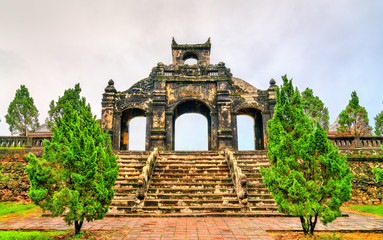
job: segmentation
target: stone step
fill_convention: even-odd
[[[205,174],[218,173],[221,175],[225,173],[227,174],[229,173],[229,169],[223,170],[225,169],[219,170],[221,169],[159,169],[155,168],[154,171],[154,173],[169,173],[173,174],[178,173],[184,173],[189,174],[187,173],[194,174]]]
[[[202,194],[197,194],[173,193],[148,193],[146,199],[184,199],[203,200],[222,199],[231,198],[235,198],[236,196],[235,194],[231,193],[222,193],[216,194],[208,193]]]
[[[224,188],[230,187],[233,188],[233,183],[231,182],[222,183],[212,182],[207,183],[207,182],[196,183],[184,182],[182,183],[174,181],[170,181],[168,182],[152,182],[151,186],[154,188],[164,188],[168,187],[171,188],[176,186],[178,188],[185,188],[185,190],[191,188],[215,188],[218,186]]]
[[[152,179],[152,183],[160,183],[165,181],[166,182],[177,182],[181,183],[185,182],[192,183],[232,183],[232,179],[230,178],[223,178],[217,179],[207,178],[201,177],[203,178],[197,178],[197,177],[190,179],[192,178],[175,178],[171,177],[167,178],[159,177],[153,177]]]
[[[239,212],[241,211],[241,207],[237,206],[228,206],[213,205],[209,206],[157,206],[159,207],[153,206],[143,206],[141,210],[147,213],[159,213],[163,214],[170,213],[204,213],[211,212],[209,213],[230,212]],[[127,213],[131,213],[133,207],[127,206],[118,206],[117,209],[119,211],[124,211]]]
[[[215,194],[226,193],[230,194],[235,193],[234,189],[229,187],[225,188],[181,188],[177,186],[173,188],[152,188],[152,184],[148,190],[148,193],[158,193],[156,194],[164,193],[168,193],[187,194]]]
[[[278,212],[263,211],[245,212],[218,212],[210,213],[212,212],[202,213],[170,213],[164,214],[160,212],[152,213],[143,213],[141,212],[127,213],[124,211],[120,211],[116,210],[118,211],[111,211],[107,213],[108,218],[109,217],[134,217],[132,218],[140,217],[144,218],[153,217],[161,217],[162,215],[168,217],[178,217],[182,218],[189,217],[278,217],[287,216],[283,214]]]
[[[158,177],[169,178],[191,178],[189,179],[198,178],[209,178],[211,179],[216,178],[220,179],[221,178],[226,178],[230,177],[230,174],[228,173],[217,172],[213,174],[214,173],[209,172],[203,173],[184,173],[180,172],[176,173],[168,172],[154,172],[153,175],[154,178],[160,178]]]
[[[238,199],[234,198],[230,199],[220,200],[201,200],[183,199],[167,199],[153,200],[149,199],[144,201],[144,205],[147,206],[167,206],[171,205],[184,206],[198,206],[219,205],[224,205],[222,206],[228,205],[239,204],[239,203]]]

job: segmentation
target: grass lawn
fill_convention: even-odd
[[[383,218],[383,205],[350,205],[352,206],[348,206],[348,208],[358,210],[358,211],[372,214],[382,216]]]
[[[50,232],[34,231],[0,231],[0,240],[43,240],[54,239],[52,238],[67,232],[59,231]]]
[[[30,216],[34,216],[38,217],[41,216],[41,212],[42,212],[40,208],[33,204],[24,204],[20,202],[0,202],[0,220],[8,220],[14,218]]]

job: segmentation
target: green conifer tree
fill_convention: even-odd
[[[265,184],[273,196],[281,213],[300,217],[303,232],[313,234],[318,218],[324,225],[341,215],[340,205],[351,198],[351,174],[345,158],[340,156],[337,150],[327,138],[327,134],[318,122],[314,127],[310,118],[304,113],[301,96],[298,90],[293,88],[292,81],[283,76],[283,84],[280,88],[276,88],[276,104],[273,118],[267,123],[268,139],[268,156],[270,160],[270,168],[260,168]]]
[[[49,106],[48,116],[48,128],[51,129],[55,126],[55,118],[61,118],[63,113],[63,109],[66,103],[72,104],[70,105],[79,112],[83,102],[82,99],[80,95],[81,89],[79,84],[80,83],[76,84],[74,88],[70,88],[64,91],[64,92],[63,96],[59,97],[57,101],[52,100]]]
[[[39,126],[38,118],[39,114],[37,109],[35,105],[34,106],[34,101],[25,85],[21,85],[20,89],[16,90],[15,96],[13,100],[10,104],[8,108],[8,113],[5,117],[6,121],[9,125],[9,129],[13,135],[17,133],[25,137],[28,131],[34,132]]]
[[[108,210],[114,194],[113,186],[117,177],[119,168],[116,162],[117,158],[112,151],[110,138],[104,133],[99,124],[91,113],[90,106],[85,104],[85,98],[81,104],[80,112],[69,102],[64,105],[61,118],[56,118],[56,125],[53,129],[54,134],[51,141],[44,140],[44,152],[42,158],[39,159],[31,153],[26,157],[30,164],[26,167],[26,171],[31,184],[28,194],[34,203],[45,210],[49,210],[53,216],[59,216],[65,214],[64,219],[68,225],[75,224],[75,235],[79,233],[84,220],[91,221],[104,218]]]
[[[371,135],[372,128],[369,125],[368,113],[365,108],[359,105],[359,99],[356,92],[354,90],[351,95],[351,99],[345,109],[340,113],[339,118],[339,128],[337,129],[337,133],[349,135],[354,136],[358,136]]]
[[[322,127],[325,131],[328,131],[329,127],[329,115],[328,108],[324,106],[324,104],[320,99],[318,96],[314,96],[313,94],[313,90],[309,88],[306,88],[302,93],[302,97],[303,107],[306,114],[313,120],[313,121],[315,125],[318,121],[321,125]]]
[[[383,134],[383,111],[382,111],[374,118],[375,120],[375,127],[374,134],[377,136],[382,136]]]

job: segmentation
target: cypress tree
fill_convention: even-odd
[[[327,138],[327,134],[319,123],[314,126],[311,119],[304,113],[301,96],[298,90],[293,88],[292,81],[285,76],[282,77],[283,81],[281,88],[276,88],[276,104],[273,118],[267,123],[268,139],[268,156],[270,160],[270,168],[260,168],[265,184],[273,196],[281,213],[299,217],[301,221],[303,232],[313,234],[318,218],[324,225],[341,215],[340,205],[351,198],[351,177],[350,170],[346,162],[346,158],[339,155],[338,151]]]
[[[42,158],[38,159],[32,153],[26,157],[30,164],[26,167],[26,171],[31,184],[28,194],[34,203],[45,210],[49,210],[53,216],[59,216],[65,214],[64,219],[69,226],[74,223],[76,236],[80,231],[84,220],[91,221],[104,218],[108,210],[114,194],[113,186],[118,174],[117,158],[112,151],[110,138],[103,131],[91,112],[90,106],[85,104],[84,98],[79,112],[72,104],[68,103],[64,105],[61,118],[56,118],[56,125],[53,129],[54,134],[51,141],[44,140],[44,152]]]

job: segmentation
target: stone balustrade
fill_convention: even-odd
[[[138,199],[143,200],[148,189],[150,181],[151,176],[156,163],[156,161],[159,155],[158,150],[156,147],[151,153],[147,159],[146,163],[142,170],[142,172],[138,178],[138,184],[137,191],[136,195]]]
[[[371,136],[329,136],[328,138],[334,145],[339,147],[339,149],[380,149],[383,144],[383,137]]]
[[[11,147],[18,148],[24,148],[39,147],[43,147],[43,141],[44,139],[51,140],[51,137],[35,137],[15,136],[1,136],[0,139],[0,147],[6,147],[13,148]]]
[[[247,177],[244,173],[243,174],[241,169],[238,165],[237,160],[234,156],[233,152],[228,149],[225,149],[225,158],[228,163],[229,169],[230,167],[230,171],[234,184],[235,190],[242,206],[243,211],[247,211],[248,198],[247,191]]]

